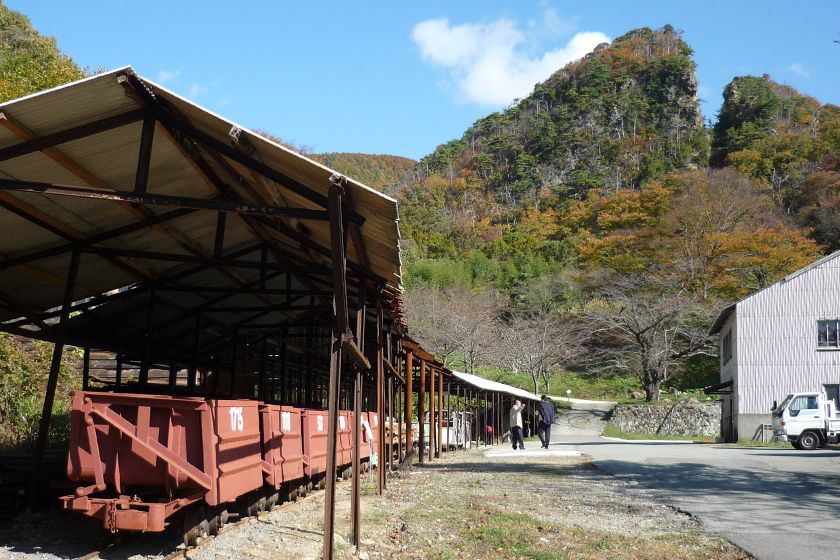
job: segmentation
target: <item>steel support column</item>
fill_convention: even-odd
[[[73,252],[70,259],[62,305],[61,314],[59,318],[47,385],[44,399],[34,457],[32,477],[30,483],[28,500],[30,508],[34,503],[35,494],[40,485],[40,478],[42,465],[47,443],[52,412],[66,337],[70,310],[73,301],[80,262],[80,256],[79,252]]]
[[[343,337],[347,335],[348,329],[346,278],[346,257],[344,245],[341,193],[337,185],[332,185],[329,190],[328,201],[330,220],[331,263],[333,272],[334,316],[332,328],[330,370],[328,392],[328,429],[325,501],[324,517],[323,560],[334,560],[334,525],[335,503],[337,428],[340,382],[341,382],[341,352]]]

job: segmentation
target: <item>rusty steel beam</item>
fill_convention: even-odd
[[[274,272],[286,272],[295,274],[330,275],[329,269],[321,266],[305,266],[269,263],[264,265],[258,261],[251,261],[227,258],[207,257],[195,254],[183,254],[136,250],[119,248],[99,247],[88,246],[81,249],[82,252],[108,257],[122,257],[134,259],[154,260],[207,265],[213,267],[260,269],[264,267]],[[3,262],[0,262],[0,268],[3,268]]]
[[[139,148],[138,163],[135,178],[134,192],[138,194],[142,194],[146,192],[148,184],[150,169],[152,150],[156,121],[153,117],[148,116],[144,119],[141,134],[141,138]]]
[[[162,206],[171,206],[190,209],[276,217],[293,217],[299,219],[328,220],[327,211],[299,208],[292,208],[233,201],[222,198],[206,199],[121,190],[111,190],[40,182],[9,179],[0,179],[0,189],[7,191],[26,192],[126,203]]]
[[[137,110],[101,119],[58,132],[24,141],[0,150],[0,162],[5,161],[25,155],[54,147],[61,144],[124,126],[145,119],[149,113],[144,110]]]
[[[337,424],[341,375],[341,341],[348,328],[346,280],[345,275],[346,270],[341,193],[336,184],[329,187],[330,240],[332,249],[332,258],[333,282],[335,309],[334,313],[328,397],[328,428],[326,482],[324,515],[323,560],[334,560],[334,537]]]

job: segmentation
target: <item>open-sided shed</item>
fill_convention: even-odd
[[[125,67],[0,105],[0,331],[54,342],[55,347],[36,452],[36,467],[43,455],[62,350],[67,343],[85,349],[85,384],[99,382],[115,390],[249,398],[330,407],[330,430],[334,432],[343,349],[361,375],[389,375],[371,357],[382,355],[386,339],[394,348],[403,327],[399,301],[401,286],[397,205],[392,199],[200,107],[142,77]],[[114,357],[112,374],[96,381],[90,374],[91,352],[105,352]],[[326,520],[331,545],[331,510]],[[348,406],[354,392],[346,391]]]

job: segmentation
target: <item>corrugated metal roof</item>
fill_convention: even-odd
[[[334,171],[213,113],[136,74],[126,67],[0,104],[7,126],[0,126],[0,150],[23,144],[24,137],[10,129],[11,122],[39,138],[111,117],[137,112],[143,104],[129,95],[120,79],[128,76],[189,126],[224,146],[245,152],[250,159],[326,198]],[[173,208],[0,189],[0,286],[22,307],[41,312],[61,304],[69,258],[67,253],[44,257],[20,266],[3,267],[3,262],[62,246],[169,212]],[[180,132],[173,134],[159,123],[154,135],[148,189],[150,194],[212,199],[222,196],[189,155],[192,149],[243,203],[274,205],[316,210],[323,208],[280,181],[276,181],[199,141],[185,142]],[[143,122],[136,120],[42,150],[0,161],[0,179],[90,187],[126,192],[133,191]],[[397,201],[349,178],[343,184],[353,210],[365,219],[360,229],[371,273],[385,280],[388,294],[399,294],[402,288]],[[143,251],[182,255],[213,254],[217,212],[195,210],[159,225],[141,229],[95,245],[105,249]],[[84,253],[75,298],[93,296],[157,276],[183,273],[188,264],[138,257],[121,257]],[[288,232],[267,228],[262,232],[296,262],[327,263],[329,258],[304,247],[289,232],[324,247],[331,246],[328,221],[284,217]],[[228,218],[223,249],[225,256],[264,241],[244,219]],[[125,323],[142,316],[142,304],[127,298],[117,306],[101,310],[102,316],[126,313]],[[192,285],[237,285],[231,276],[215,270],[187,280]],[[0,304],[0,322],[20,317],[19,311]],[[352,241],[348,243],[348,259],[358,264],[364,260]],[[259,271],[237,271],[238,282],[254,282]],[[10,206],[41,219],[41,224],[21,218]],[[257,304],[261,298],[248,295],[241,304]],[[268,264],[283,265],[282,256],[271,256]],[[240,129],[238,144],[230,138],[231,129]]]

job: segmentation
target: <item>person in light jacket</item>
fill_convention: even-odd
[[[520,400],[515,400],[510,410],[510,422],[511,440],[514,451],[517,449],[517,444],[520,450],[524,450],[523,428],[522,411],[524,407]]]
[[[549,449],[551,426],[554,420],[555,414],[554,403],[545,395],[541,395],[541,402],[538,411],[541,417],[538,428],[538,435],[542,444],[542,448]]]

